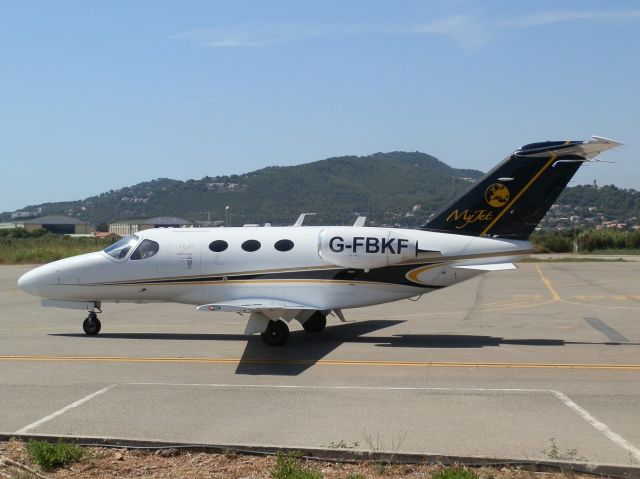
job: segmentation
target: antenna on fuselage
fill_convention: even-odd
[[[359,227],[364,226],[364,225],[366,221],[366,216],[358,216],[353,225],[355,227]]]
[[[299,227],[303,225],[304,220],[306,216],[315,215],[317,214],[315,213],[302,213],[293,225],[295,227]]]

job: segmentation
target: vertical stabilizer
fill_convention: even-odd
[[[594,136],[590,141],[551,141],[527,144],[513,153],[493,169],[450,205],[425,224],[421,229],[467,235],[501,237],[516,239],[527,239],[582,164],[593,159],[601,152],[617,147],[620,143],[604,138]]]

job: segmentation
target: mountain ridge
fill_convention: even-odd
[[[423,220],[461,191],[469,182],[461,178],[476,179],[484,174],[477,170],[452,168],[434,157],[425,153],[396,151],[365,156],[340,156],[294,166],[270,166],[239,175],[206,176],[198,180],[192,179],[185,181],[161,178],[106,192],[80,200],[32,205],[16,211],[41,209],[41,214],[64,214],[95,223],[107,223],[125,219],[167,215],[184,217],[193,220],[224,219],[224,206],[231,205],[231,216],[233,224],[270,222],[274,224],[290,224],[300,212],[312,211],[318,213],[314,220],[321,222],[351,222],[357,214],[367,215],[374,222],[388,222],[403,216],[418,203],[428,209],[413,217]],[[5,218],[11,213],[3,213],[0,218]]]
[[[37,216],[59,214],[71,216],[95,224],[161,216],[179,216],[194,221],[225,221],[225,205],[230,205],[230,225],[251,223],[291,224],[301,212],[314,212],[318,214],[305,222],[309,224],[350,224],[358,214],[367,216],[369,225],[415,227],[420,225],[469,187],[471,182],[485,174],[478,170],[454,168],[426,153],[394,151],[363,156],[347,155],[290,166],[269,166],[243,174],[208,176],[199,179],[179,180],[159,178],[89,197],[82,200],[44,203],[23,208],[17,211],[38,212]],[[609,186],[597,188],[582,185],[566,188],[557,203],[570,205],[567,211],[588,216],[590,207],[609,217],[626,221],[630,218],[640,217],[640,192]],[[9,221],[11,212],[0,213],[0,221]]]

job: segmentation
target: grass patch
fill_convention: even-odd
[[[0,237],[0,264],[37,264],[49,262],[72,256],[101,250],[112,243],[113,239],[104,239],[62,236],[49,234],[38,237],[21,238],[11,237]]]
[[[44,470],[50,470],[72,463],[79,461],[84,455],[84,450],[80,447],[69,444],[65,444],[60,441],[54,444],[44,441],[30,440],[27,445],[27,451],[31,459],[36,463]]]
[[[448,467],[431,475],[431,479],[478,479],[478,475],[472,470],[460,467]]]
[[[19,472],[11,475],[12,476],[6,476],[10,479],[34,479],[36,476],[28,472]]]
[[[554,438],[549,438],[550,446],[548,450],[544,448],[543,452],[552,460],[575,461],[586,461],[586,458],[580,455],[577,449],[568,449],[562,452],[557,445]]]
[[[597,250],[597,249],[583,254],[598,255],[620,255],[625,256],[640,255],[640,249],[607,249]]]
[[[271,477],[274,479],[322,479],[323,476],[319,473],[303,467],[300,464],[298,458],[291,455],[279,454],[278,453],[276,465],[270,472]]]

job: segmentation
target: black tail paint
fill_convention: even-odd
[[[581,165],[587,158],[574,153],[581,153],[579,145],[584,142],[545,142],[526,145],[513,153],[488,173],[448,207],[431,219],[420,229],[476,236],[503,237],[513,239],[527,239]]]

